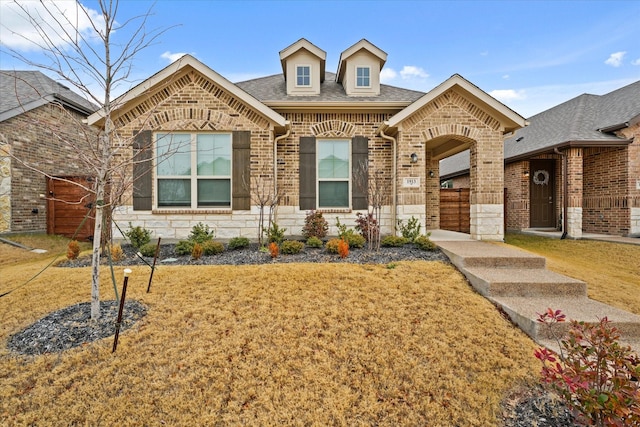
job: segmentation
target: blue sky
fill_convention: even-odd
[[[326,69],[335,73],[340,53],[364,37],[386,52],[389,57],[383,71],[384,83],[427,92],[456,72],[524,116],[528,117],[583,93],[603,94],[640,79],[640,1],[293,1],[169,1],[121,0],[118,16],[121,22],[152,9],[149,26],[155,28],[169,28],[156,43],[137,56],[132,75],[134,82],[138,83],[168,65],[177,54],[190,53],[231,81],[235,82],[282,72],[278,52],[303,37],[327,52]],[[0,0],[0,39],[5,47],[21,48],[14,34],[26,31],[18,19],[7,11],[8,0]],[[27,69],[2,51],[0,69]],[[84,0],[81,4],[90,9],[96,9],[96,1]],[[38,51],[22,50],[26,56],[38,58]]]

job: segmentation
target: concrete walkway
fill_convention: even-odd
[[[473,240],[466,234],[436,230],[431,232],[431,238],[465,276],[476,290],[507,313],[513,322],[538,343],[557,350],[555,341],[551,339],[543,325],[537,322],[537,313],[543,313],[547,308],[560,309],[570,319],[588,322],[595,322],[606,316],[621,333],[620,342],[631,346],[634,351],[640,353],[640,316],[619,309],[588,298],[586,283],[546,270],[546,259],[515,248],[493,243]],[[559,326],[558,333],[563,334],[568,328],[568,322]]]

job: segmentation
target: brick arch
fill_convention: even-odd
[[[149,118],[148,123],[152,129],[159,129],[204,130],[231,130],[236,129],[238,122],[238,117],[234,117],[221,111],[207,109],[189,108],[183,108],[164,111],[154,114]]]
[[[311,130],[312,134],[318,137],[353,137],[355,133],[355,126],[351,123],[343,121],[337,120],[328,120],[311,126]]]
[[[452,137],[467,143],[472,143],[480,139],[481,135],[481,131],[477,128],[471,127],[457,123],[455,124],[451,123],[449,124],[442,124],[428,128],[422,131],[423,138],[427,141],[438,138],[447,137],[451,138]]]

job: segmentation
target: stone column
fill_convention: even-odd
[[[566,151],[568,174],[567,172],[568,194],[567,230],[567,235],[569,238],[580,239],[582,236],[582,213],[583,191],[583,152],[582,148],[572,148]]]
[[[11,231],[11,159],[8,145],[0,146],[0,233]]]
[[[484,134],[470,147],[470,179],[471,183],[470,208],[470,234],[473,239],[481,240],[504,241],[504,187],[503,140],[502,136],[498,131]]]

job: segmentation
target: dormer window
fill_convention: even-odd
[[[367,88],[371,86],[370,77],[370,67],[356,67],[356,87],[363,88]]]
[[[301,87],[307,87],[311,86],[311,67],[308,65],[297,65],[296,68],[296,86]]]

